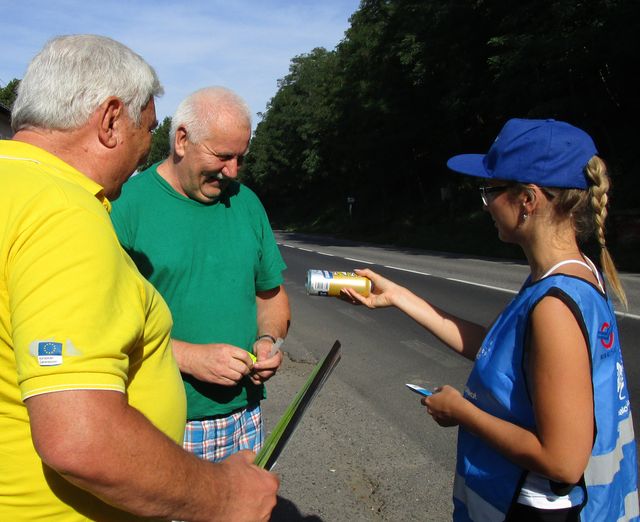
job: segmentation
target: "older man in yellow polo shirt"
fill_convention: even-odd
[[[29,521],[134,520],[140,517],[189,520],[267,520],[275,503],[278,481],[274,476],[252,465],[254,454],[245,451],[218,465],[202,461],[180,449],[185,419],[184,388],[170,348],[171,315],[162,298],[141,275],[119,244],[109,219],[110,201],[149,151],[151,132],[156,124],[154,97],[163,92],[155,72],[142,58],[123,45],[103,36],[77,35],[52,39],[29,65],[13,108],[14,139],[0,144],[0,521]]]

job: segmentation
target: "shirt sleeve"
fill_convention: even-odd
[[[144,311],[141,296],[145,289],[131,274],[126,255],[119,246],[108,216],[84,208],[70,207],[44,214],[22,231],[14,246],[7,268],[12,336],[18,373],[18,380],[23,400],[37,394],[70,389],[106,389],[124,392],[128,375],[130,351],[142,334],[144,322]]]

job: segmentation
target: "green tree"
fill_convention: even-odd
[[[433,226],[438,240],[465,233],[479,245],[486,240],[475,233],[483,228],[483,218],[471,178],[450,173],[445,166],[446,158],[460,152],[486,151],[503,123],[511,117],[550,118],[568,121],[590,132],[611,169],[614,182],[613,211],[637,208],[636,195],[640,189],[634,150],[640,113],[640,79],[633,73],[638,47],[635,25],[628,22],[640,17],[640,3],[635,0],[601,0],[568,2],[564,0],[491,0],[436,2],[417,0],[362,0],[341,43],[334,51],[318,50],[294,58],[256,131],[247,163],[247,182],[254,185],[267,204],[274,203],[283,226],[296,225],[335,232],[343,230],[332,216],[344,217],[346,196],[356,197],[354,219],[349,228],[365,232],[369,240],[375,230],[381,239],[396,240]],[[443,200],[441,194],[451,193],[451,199]],[[498,242],[488,243],[490,251]]]
[[[322,48],[316,48],[308,54],[295,57],[292,61],[289,74],[279,82],[279,90],[270,102],[262,120],[257,126],[242,174],[244,181],[258,192],[273,219],[277,221],[294,221],[309,217],[305,201],[322,199],[331,189],[327,185],[333,160],[331,150],[332,138],[336,125],[336,113],[333,105],[336,99],[335,91],[337,78],[335,54]]]
[[[171,117],[165,117],[162,122],[152,133],[152,138],[150,152],[144,164],[137,169],[141,171],[148,168],[152,165],[165,159],[170,155],[170,143],[169,136],[171,124]]]
[[[594,138],[602,155],[611,166],[623,205],[635,205],[633,196],[640,187],[638,176],[624,175],[635,171],[637,161],[627,152],[635,148],[640,105],[637,94],[640,82],[631,69],[639,46],[637,33],[627,22],[640,16],[640,4],[631,0],[601,0],[570,2],[562,0],[532,0],[521,3],[512,3],[508,9],[498,4],[497,8],[507,16],[498,17],[493,37],[487,42],[492,54],[488,64],[494,90],[492,98],[495,113],[502,119],[515,115],[534,117],[550,117],[566,120],[588,131]]]
[[[0,87],[0,102],[7,107],[11,108],[15,99],[17,95],[17,90],[20,82],[21,81],[15,78],[10,81],[3,87]]]

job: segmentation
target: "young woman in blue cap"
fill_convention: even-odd
[[[637,485],[637,457],[629,399],[615,315],[600,272],[579,248],[582,241],[594,233],[600,248],[600,265],[613,292],[626,307],[626,298],[605,242],[609,177],[591,138],[582,130],[560,121],[512,119],[507,122],[487,154],[457,155],[448,161],[450,170],[486,179],[480,190],[484,208],[490,213],[502,241],[521,245],[532,271],[518,294],[488,329],[451,315],[370,270],[357,271],[373,281],[374,291],[368,298],[345,288],[345,296],[370,308],[397,306],[461,355],[475,361],[463,395],[447,384],[422,401],[430,415],[442,426],[459,426],[457,463],[453,497],[455,521],[608,521],[639,520]]]

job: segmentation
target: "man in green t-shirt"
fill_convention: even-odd
[[[112,219],[121,243],[133,258],[141,272],[158,290],[167,302],[174,318],[173,351],[181,371],[187,395],[187,424],[184,447],[205,460],[218,461],[242,449],[259,450],[263,440],[260,401],[264,396],[264,383],[281,365],[282,355],[275,343],[286,336],[290,319],[288,297],[282,285],[285,267],[264,209],[254,192],[235,181],[251,136],[250,112],[242,99],[226,88],[210,87],[194,92],[180,104],[172,120],[170,157],[127,181],[112,213]]]

